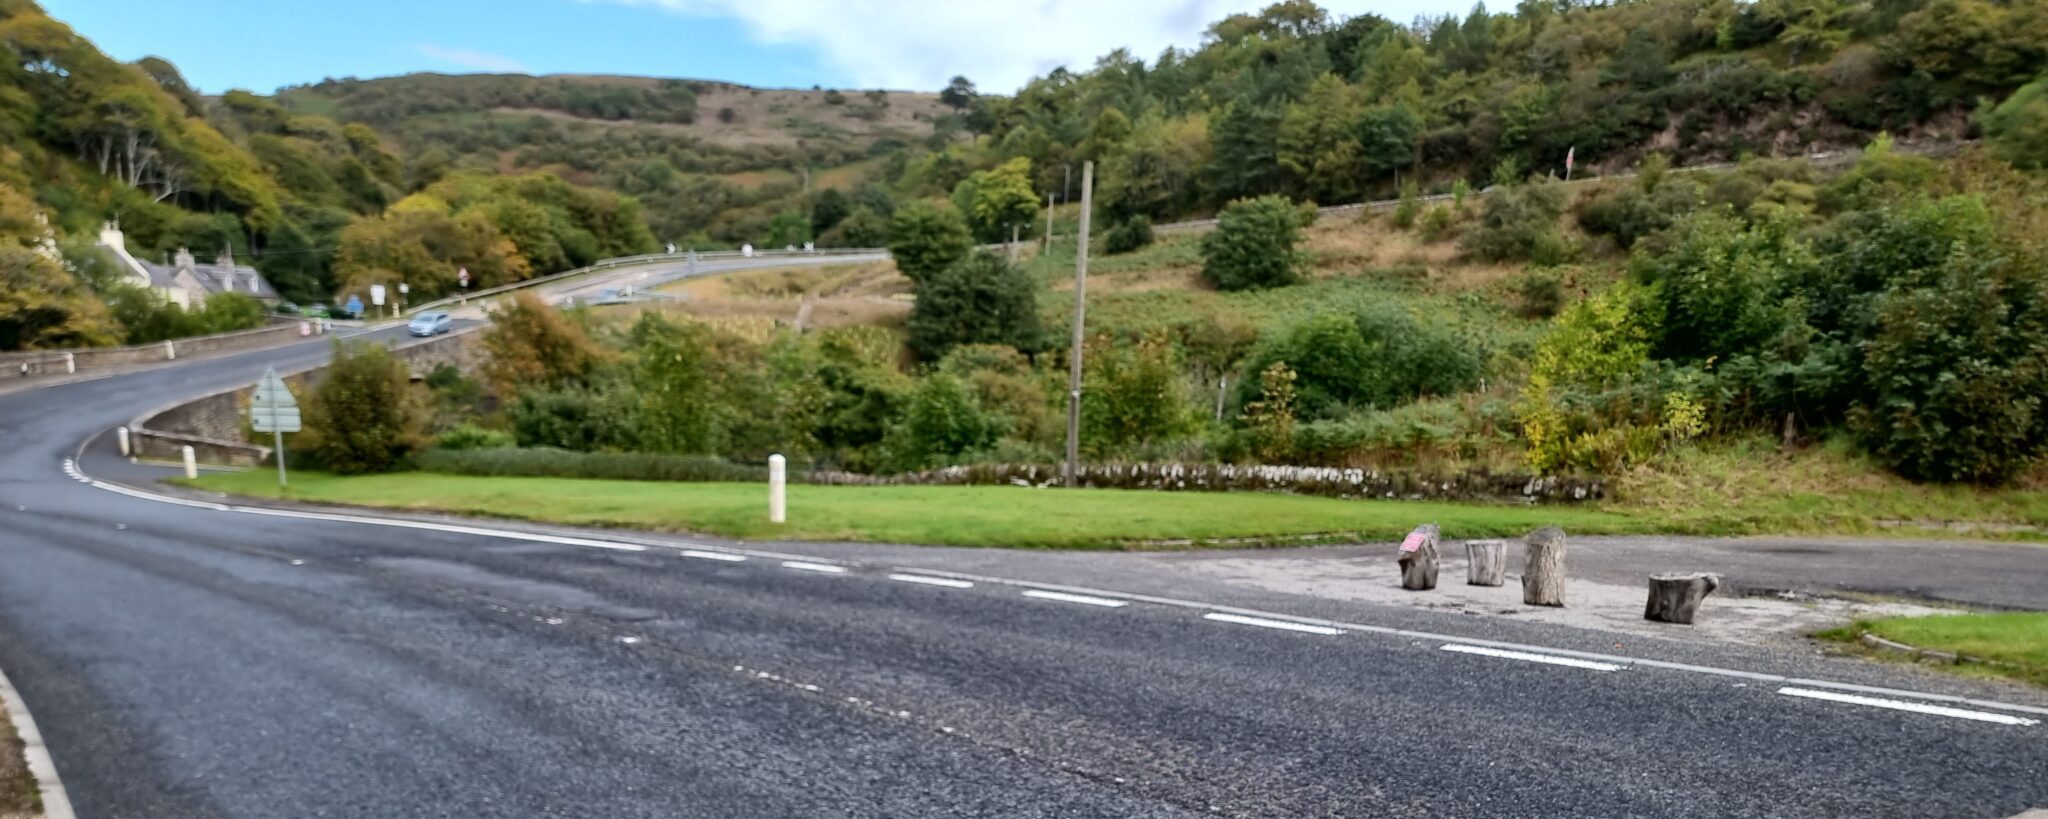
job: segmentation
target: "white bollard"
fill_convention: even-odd
[[[67,373],[75,374],[77,370],[75,356],[75,354],[67,352],[65,355]]]
[[[193,447],[188,445],[182,447],[182,455],[185,474],[188,479],[196,479],[198,476],[198,470],[196,462],[196,455]]]
[[[120,452],[123,457],[128,457],[132,455],[130,435],[129,429],[126,426],[117,428],[116,433]]]
[[[769,518],[771,523],[782,524],[786,519],[786,458],[779,453],[769,457]]]
[[[175,360],[176,358],[175,345],[170,341],[166,341],[164,344],[167,360]]]

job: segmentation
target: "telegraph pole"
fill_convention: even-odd
[[[1049,253],[1052,240],[1053,226],[1053,205],[1054,201],[1053,194],[1048,193],[1046,203],[1046,229],[1043,239],[1044,251]]]
[[[1082,185],[1083,189],[1078,231],[1074,296],[1075,306],[1070,351],[1070,382],[1065,466],[1063,471],[1064,485],[1070,489],[1077,485],[1078,463],[1078,441],[1082,388],[1085,307],[1085,295],[1092,200],[1092,181],[1093,161],[1084,162]]]

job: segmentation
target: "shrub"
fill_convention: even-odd
[[[1513,285],[1517,299],[1516,310],[1518,314],[1530,318],[1546,319],[1555,317],[1564,304],[1563,278],[1555,268],[1539,268],[1526,271],[1516,279]]]
[[[2017,167],[2035,169],[2048,168],[2048,75],[2022,87],[1996,107],[1987,107],[1978,114],[1977,121],[1987,140],[2001,157]]]
[[[546,448],[501,448],[456,450],[442,447],[421,452],[416,459],[420,469],[431,472],[462,475],[696,482],[764,482],[766,468],[738,465],[717,457],[648,453],[585,452]]]
[[[1454,224],[1454,215],[1451,209],[1440,204],[1430,207],[1424,214],[1419,223],[1420,233],[1423,239],[1428,242],[1438,241],[1450,232]]]
[[[1563,212],[1565,201],[1564,187],[1554,182],[1533,182],[1496,190],[1485,199],[1478,225],[1467,231],[1460,245],[1465,252],[1484,261],[1497,262],[1518,259],[1538,260],[1538,255],[1547,256],[1540,263],[1559,263],[1567,250],[1557,231],[1557,221]]]
[[[1223,290],[1245,290],[1288,285],[1297,282],[1307,262],[1306,254],[1296,248],[1303,223],[1301,212],[1284,196],[1267,196],[1233,202],[1220,213],[1216,228],[1203,237],[1201,246],[1204,259],[1203,276],[1212,284]]]
[[[482,341],[488,356],[483,368],[485,377],[499,397],[511,397],[526,389],[575,387],[586,384],[605,359],[605,355],[578,326],[544,303],[530,291],[521,291],[492,311],[490,327],[484,332]]]
[[[1332,312],[1319,314],[1289,327],[1259,345],[1247,359],[1247,371],[1262,372],[1276,362],[1285,362],[1296,378],[1293,388],[1296,412],[1309,419],[1334,417],[1350,407],[1388,407],[1425,395],[1449,395],[1475,386],[1483,366],[1475,349],[1455,333],[1421,322],[1397,309],[1371,308],[1350,315]],[[1250,401],[1265,387],[1254,378],[1240,385],[1240,399]]]
[[[1391,217],[1393,223],[1398,227],[1405,230],[1414,226],[1421,211],[1418,186],[1412,181],[1403,185],[1400,190],[1399,202]]]
[[[301,448],[327,469],[341,475],[389,471],[400,467],[417,443],[417,416],[408,397],[406,369],[383,346],[337,342],[331,363],[305,403],[304,412],[309,441],[302,439]]]
[[[1750,228],[1728,214],[1711,212],[1690,217],[1673,228],[1666,248],[1638,253],[1631,263],[1632,276],[1651,287],[1650,295],[1663,314],[1654,347],[1658,357],[1682,360],[1699,360],[1760,351],[1786,333],[1799,319],[1797,302],[1788,300],[1778,285],[1781,280],[1801,280],[1816,262],[1807,246],[1794,235],[1796,224],[1789,218],[1774,218]]]
[[[623,390],[601,394],[582,388],[540,389],[520,393],[507,409],[516,442],[523,447],[545,447],[584,451],[635,444],[637,440],[632,428],[633,414],[623,400],[631,395]]]
[[[1195,417],[1180,375],[1180,358],[1177,349],[1162,331],[1153,332],[1134,345],[1109,337],[1096,337],[1088,346],[1082,408],[1082,444],[1098,456],[1127,451],[1132,447],[1173,440],[1192,431]]]
[[[1105,251],[1111,255],[1131,252],[1150,245],[1155,241],[1150,217],[1139,214],[1125,219],[1112,226],[1105,235]]]
[[[1036,302],[1038,287],[1024,271],[992,253],[977,252],[927,280],[920,289],[908,320],[908,345],[927,360],[942,358],[951,347],[961,344],[1004,344],[1029,352],[1041,349],[1045,336]]]
[[[966,223],[954,211],[923,202],[914,202],[899,209],[892,220],[888,242],[888,248],[899,270],[920,286],[937,274],[951,267],[967,255],[973,244]]]
[[[905,402],[903,413],[891,429],[884,445],[895,468],[902,471],[911,471],[944,465],[966,454],[992,446],[1004,431],[1000,419],[984,411],[967,385],[959,378],[943,373],[935,373],[921,381]]]
[[[463,423],[441,434],[435,441],[436,449],[452,451],[506,448],[515,446],[516,442],[512,434],[501,430],[488,429],[469,423]]]

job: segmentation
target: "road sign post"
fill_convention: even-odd
[[[299,409],[295,399],[273,366],[267,370],[255,389],[250,406],[250,421],[254,431],[273,431],[280,488],[287,485],[283,432],[299,432],[302,427]]]

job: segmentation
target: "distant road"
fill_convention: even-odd
[[[393,526],[343,515],[283,516],[141,498],[68,477],[66,459],[103,480],[135,478],[96,435],[163,401],[253,382],[264,368],[317,364],[329,348],[321,341],[0,396],[0,663],[25,694],[82,817],[709,817],[1724,816],[2005,817],[2048,802],[2048,696],[1894,667],[1383,606],[1320,602],[1121,574],[1077,554],[1069,577],[1026,576],[1026,563],[989,550],[977,574],[934,573],[905,547],[751,547],[709,539],[481,528],[461,521]]]

